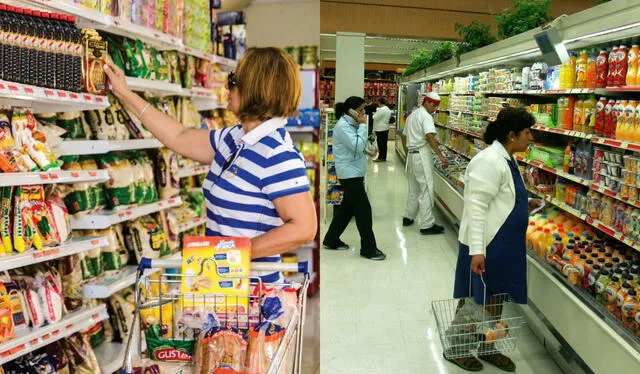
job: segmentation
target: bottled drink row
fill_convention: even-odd
[[[0,79],[8,81],[76,92],[81,92],[83,87],[82,78],[83,37],[81,31],[75,27],[75,17],[66,15],[22,8],[0,4]]]

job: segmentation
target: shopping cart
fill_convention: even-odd
[[[512,303],[509,295],[505,294],[492,295],[487,300],[486,287],[483,277],[480,276],[485,289],[482,305],[476,303],[472,298],[437,300],[432,302],[432,308],[445,358],[452,359],[499,353],[508,353],[515,350],[517,341],[522,335],[526,322],[516,306]]]
[[[209,310],[215,310],[220,323],[224,326],[246,330],[262,322],[263,318],[259,308],[261,300],[260,291],[247,297],[249,308],[248,312],[240,312],[236,309],[229,313],[228,305],[237,305],[242,297],[217,294],[197,295],[182,293],[180,289],[183,278],[198,276],[194,274],[173,274],[166,272],[157,277],[151,278],[153,273],[150,269],[180,269],[182,264],[181,259],[157,260],[142,258],[138,267],[135,288],[135,302],[136,308],[127,344],[125,358],[120,374],[133,374],[135,360],[143,354],[145,343],[141,327],[140,306],[171,303],[173,307],[183,308],[182,313],[187,308],[195,306],[196,302]],[[251,271],[282,272],[294,272],[305,274],[302,283],[273,283],[265,284],[259,278],[249,277],[236,277],[220,273],[214,258],[209,259],[216,267],[216,272],[222,277],[230,279],[241,279],[249,281],[252,289],[263,290],[263,286],[279,288],[286,285],[297,287],[297,303],[285,333],[265,374],[301,374],[303,332],[304,328],[307,289],[309,283],[307,262],[293,263],[252,263]],[[173,339],[189,339],[193,336],[178,336]],[[164,321],[162,314],[164,309],[159,307],[160,321]],[[175,325],[176,313],[172,313],[172,324]],[[199,331],[195,331],[196,337]]]

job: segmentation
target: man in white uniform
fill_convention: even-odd
[[[387,100],[383,97],[378,98],[378,107],[376,111],[373,115],[373,130],[375,131],[379,152],[379,157],[373,162],[385,162],[387,155],[387,148],[389,129],[389,123],[392,113],[392,112],[387,105]]]
[[[432,154],[427,144],[439,158],[444,168],[448,166],[447,160],[441,152],[436,141],[436,128],[431,114],[435,112],[440,102],[439,94],[429,92],[419,98],[419,106],[407,117],[406,124],[403,134],[403,140],[407,146],[408,194],[407,203],[403,219],[403,227],[413,224],[415,218],[419,217],[420,231],[423,235],[430,235],[444,233],[444,227],[437,225],[433,214],[434,203]]]

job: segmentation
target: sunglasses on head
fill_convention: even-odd
[[[236,77],[234,72],[230,72],[228,75],[227,82],[227,88],[230,90],[236,87],[237,87]]]

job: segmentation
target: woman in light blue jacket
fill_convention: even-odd
[[[356,96],[351,96],[343,103],[337,103],[335,109],[336,118],[340,118],[333,131],[332,146],[338,178],[344,191],[344,195],[341,205],[336,206],[333,219],[323,241],[324,248],[333,250],[350,248],[340,238],[353,216],[355,216],[357,227],[361,238],[360,255],[370,260],[384,260],[387,256],[377,248],[376,240],[372,228],[372,210],[364,186],[367,137],[367,127],[364,112],[364,99]]]

